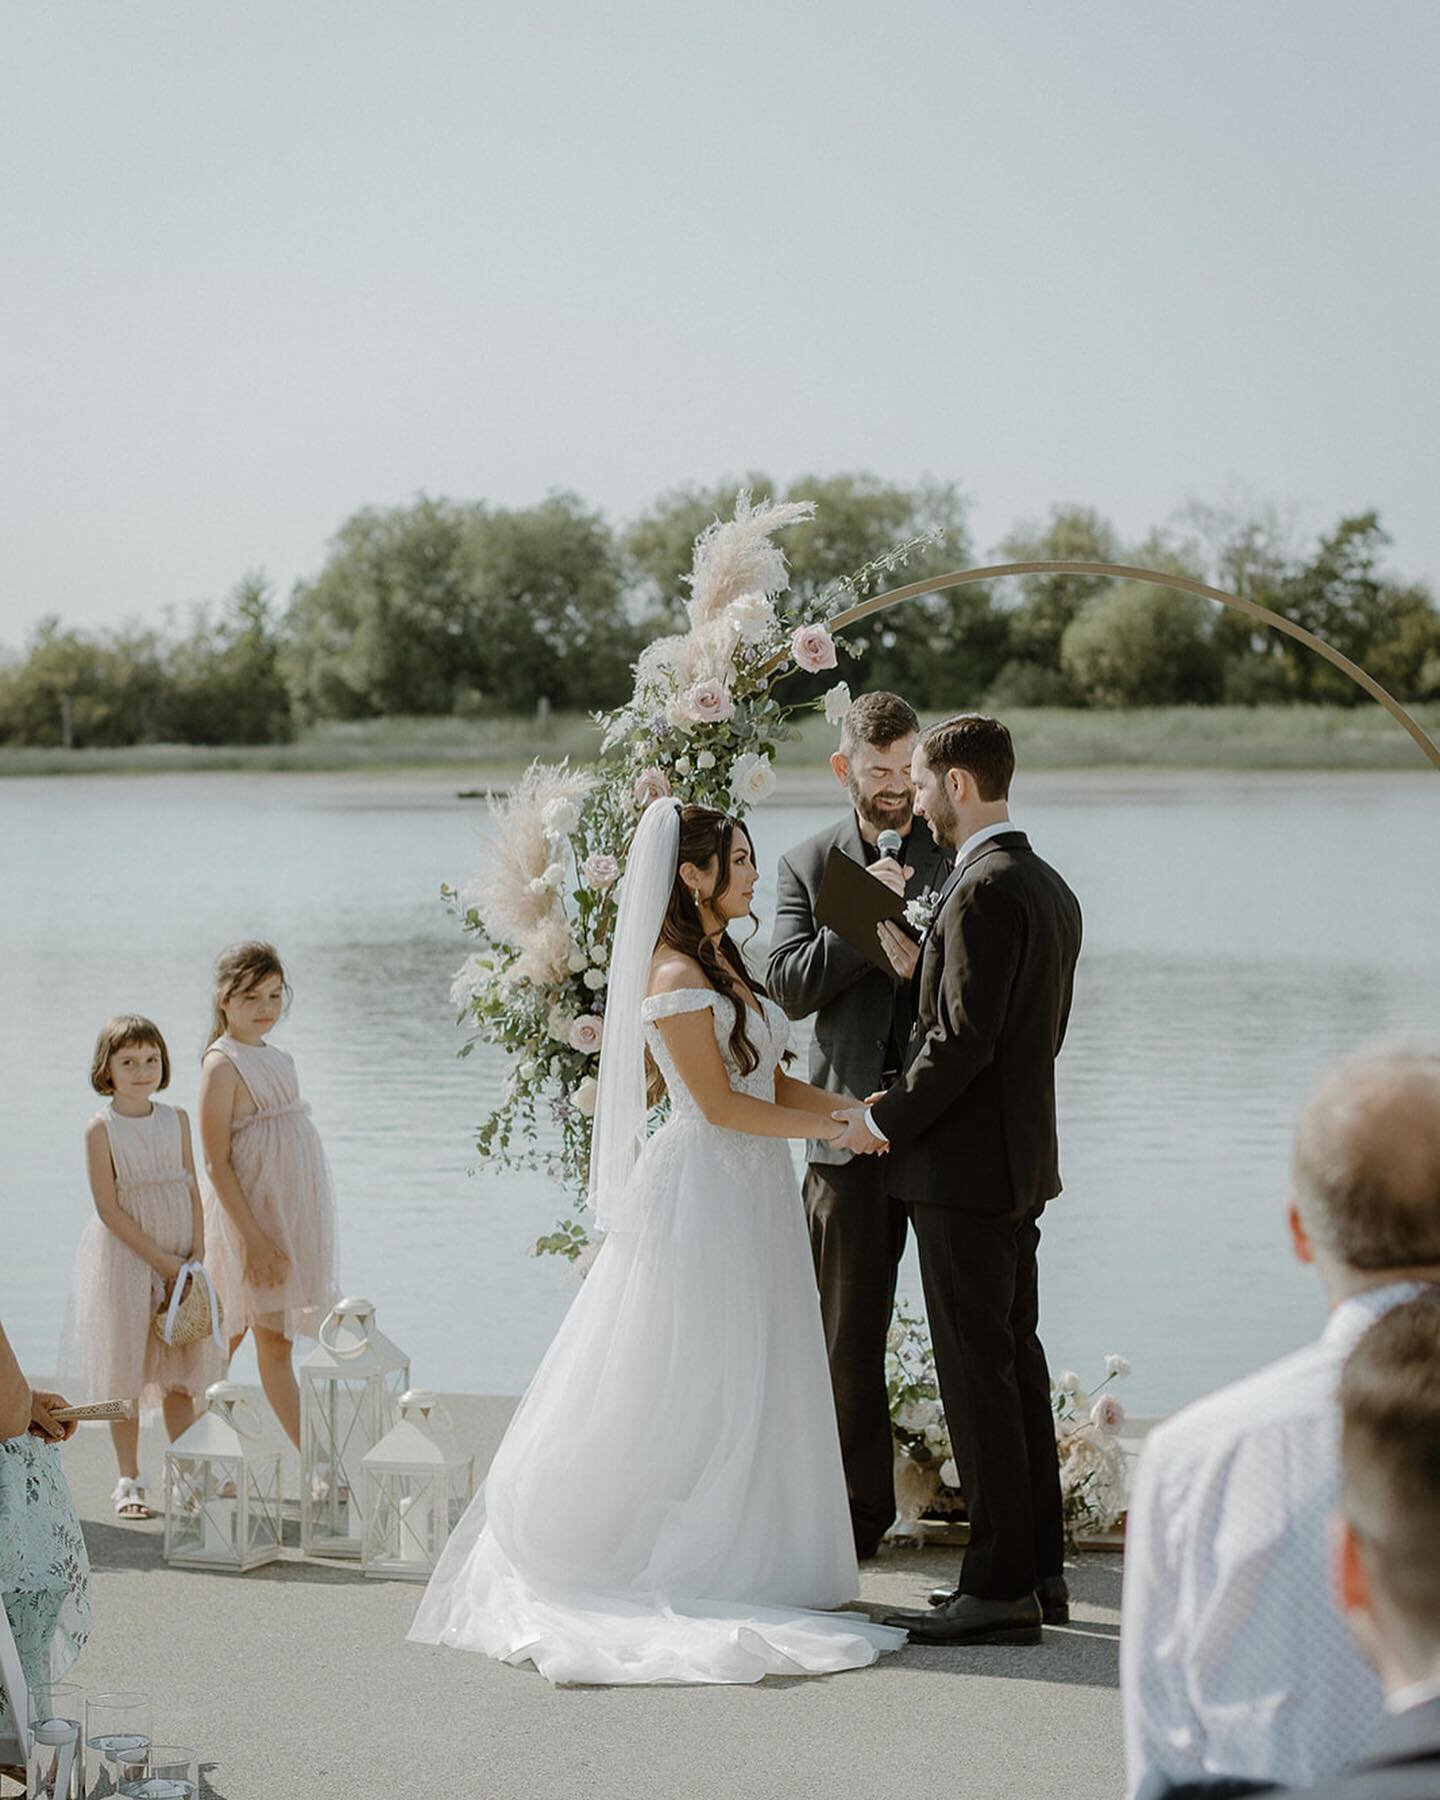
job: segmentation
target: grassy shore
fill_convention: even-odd
[[[1425,757],[1398,725],[1378,706],[1353,707],[1162,708],[1117,712],[1029,709],[1007,713],[1025,768],[1132,767],[1267,769],[1424,769]],[[543,727],[534,719],[399,718],[321,725],[287,745],[212,747],[158,744],[104,750],[0,749],[0,777],[109,773],[392,771],[406,769],[452,769],[489,780],[503,779],[536,758],[590,760],[599,746],[596,728],[582,715],[555,715]],[[778,767],[797,774],[820,769],[834,747],[836,732],[817,715],[806,717],[802,739],[783,746]],[[1440,741],[1440,704],[1412,709],[1429,736]]]

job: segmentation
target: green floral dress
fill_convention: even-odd
[[[90,1632],[89,1559],[58,1449],[29,1434],[0,1440],[0,1597],[12,1629],[27,1682],[37,1684],[58,1681],[75,1661]],[[0,1741],[15,1738],[8,1705],[0,1688]]]

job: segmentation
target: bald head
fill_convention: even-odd
[[[1293,1160],[1294,1196],[1305,1230],[1314,1245],[1335,1261],[1364,1272],[1440,1265],[1440,1051],[1426,1047],[1378,1044],[1343,1059],[1321,1078],[1304,1106],[1297,1127]]]

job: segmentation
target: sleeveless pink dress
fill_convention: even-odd
[[[211,1337],[182,1347],[166,1346],[152,1331],[152,1320],[165,1292],[162,1277],[94,1216],[86,1226],[78,1247],[60,1355],[61,1391],[74,1403],[111,1399],[138,1401],[142,1407],[158,1406],[167,1392],[183,1392],[198,1398],[209,1384],[223,1377],[226,1360]],[[174,1107],[156,1101],[148,1117],[127,1117],[108,1105],[98,1114],[106,1129],[120,1206],[163,1250],[188,1259],[192,1251],[193,1221],[190,1181],[183,1164],[180,1115]]]
[[[321,1141],[300,1095],[294,1061],[286,1051],[267,1045],[246,1045],[226,1034],[211,1045],[233,1064],[257,1109],[254,1114],[233,1121],[230,1161],[259,1226],[290,1259],[282,1282],[259,1288],[246,1280],[243,1241],[214,1192],[206,1185],[205,1206],[208,1264],[224,1305],[226,1333],[231,1336],[256,1323],[283,1331],[287,1337],[313,1337],[339,1296],[335,1210],[329,1169]]]

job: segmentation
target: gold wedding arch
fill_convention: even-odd
[[[1128,565],[1082,561],[1059,560],[1018,562],[950,572],[879,594],[845,609],[826,622],[832,632],[908,600],[965,584],[1027,574],[1072,574],[1134,581],[1191,593],[1238,610],[1305,645],[1341,671],[1371,697],[1382,705],[1411,737],[1433,766],[1440,770],[1440,748],[1396,699],[1363,669],[1314,634],[1264,606],[1190,578]],[[777,658],[771,667],[778,667],[783,658]]]

